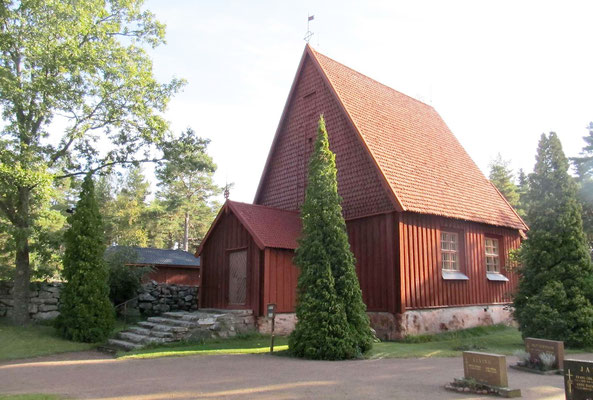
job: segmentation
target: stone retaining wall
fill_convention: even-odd
[[[138,310],[140,314],[147,316],[159,315],[168,311],[192,311],[197,310],[198,287],[160,283],[152,281],[143,285],[138,293],[138,299],[130,302],[128,306],[128,311]],[[48,320],[59,316],[60,292],[64,283],[58,282],[33,282],[30,287],[30,304],[29,309],[30,317],[34,320]],[[11,317],[13,303],[12,290],[13,286],[12,282],[0,281],[0,317]]]
[[[52,319],[59,315],[58,311],[60,300],[60,292],[63,284],[59,282],[52,283],[42,282],[36,282],[31,284],[30,289],[30,299],[29,312],[32,319],[40,321]],[[12,282],[0,282],[0,317],[11,317],[13,305],[12,290],[13,286]]]
[[[179,285],[159,283],[152,281],[143,285],[139,291],[138,300],[130,302],[130,306],[139,310],[142,315],[150,316],[157,315],[170,311],[195,311],[198,307],[197,303],[198,287],[194,286]]]

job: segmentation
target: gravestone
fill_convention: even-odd
[[[572,360],[564,360],[564,374],[565,392],[566,400],[593,400],[593,362],[589,361]]]
[[[465,351],[463,354],[464,374],[466,379],[472,378],[481,383],[501,387],[508,387],[508,382],[506,360],[504,355],[491,354],[487,353]]]
[[[531,357],[536,357],[543,353],[548,353],[552,354],[556,357],[557,367],[559,369],[563,369],[564,353],[564,343],[560,341],[549,340],[533,338],[525,338],[525,344],[526,352],[530,354]]]

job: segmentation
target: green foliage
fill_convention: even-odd
[[[164,42],[164,26],[155,19],[153,14],[142,9],[142,0],[91,0],[72,2],[59,0],[29,1],[2,1],[0,8],[0,105],[2,120],[0,136],[0,216],[9,222],[15,257],[14,316],[21,324],[28,321],[28,301],[27,290],[31,273],[31,243],[38,218],[52,181],[113,165],[156,160],[150,156],[150,151],[163,145],[168,124],[162,115],[170,98],[184,83],[178,79],[161,84],[153,78],[152,63],[144,47],[155,47]],[[52,124],[58,117],[62,135],[47,141],[50,131],[58,132]]]
[[[104,340],[112,330],[115,322],[113,307],[109,300],[108,271],[104,259],[105,247],[103,235],[103,225],[94,193],[94,185],[90,173],[83,182],[82,189],[75,213],[69,219],[70,227],[65,234],[64,277],[67,281],[61,293],[60,315],[56,320],[56,327],[66,339],[83,342],[98,342]]]
[[[298,321],[289,341],[291,351],[295,356],[317,359],[344,359],[356,357],[371,348],[373,339],[355,268],[355,261],[350,249],[337,188],[335,156],[329,148],[329,143],[324,121],[322,116],[319,122],[318,136],[309,166],[308,186],[301,212],[303,231],[295,257],[295,263],[301,270],[298,282],[298,298],[296,312]]]
[[[133,248],[125,247],[120,247],[113,251],[107,251],[105,257],[109,272],[109,298],[114,305],[118,305],[135,297],[141,285],[142,277],[153,270],[151,266],[143,267],[130,266],[125,264],[133,264],[137,259],[137,253]]]
[[[526,217],[526,209],[528,208],[528,204],[527,195],[529,187],[529,183],[528,178],[523,169],[519,169],[517,180],[518,181],[517,188],[517,192],[519,196],[519,202],[516,209],[520,216],[525,219]]]
[[[579,186],[578,191],[578,198],[582,208],[583,227],[589,243],[589,246],[593,248],[593,121],[588,126],[589,135],[584,137],[585,145],[581,152],[581,157],[577,157],[572,159],[574,165],[577,173],[577,182]]]
[[[527,240],[523,243],[521,254],[523,265],[519,270],[520,276],[519,289],[514,301],[515,315],[523,335],[564,341],[570,346],[585,346],[593,344],[593,267],[582,225],[581,209],[576,197],[576,186],[574,180],[568,175],[568,162],[562,150],[561,144],[555,133],[541,136],[534,173],[529,176],[528,208],[527,213],[530,229]]]
[[[178,243],[180,248],[186,251],[190,251],[190,247],[197,247],[206,233],[219,208],[219,204],[210,200],[214,196],[221,193],[221,188],[214,184],[213,177],[216,167],[212,159],[207,153],[207,148],[209,140],[198,137],[193,129],[189,128],[178,137],[174,137],[169,141],[175,143],[175,147],[167,147],[163,150],[169,160],[158,167],[155,174],[159,180],[158,204],[168,220],[163,230],[165,235],[161,235],[161,240],[165,240],[163,236],[168,235],[171,241]]]
[[[490,170],[489,179],[497,188],[510,204],[516,209],[519,204],[519,195],[517,191],[517,186],[514,184],[512,171],[509,167],[509,161],[503,160],[501,155],[499,153],[496,158],[490,165]]]

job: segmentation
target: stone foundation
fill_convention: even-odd
[[[511,325],[513,322],[509,306],[505,305],[485,305],[480,306],[448,307],[444,308],[420,310],[411,310],[407,311],[402,315],[398,315],[399,321],[399,337],[403,337],[409,335],[430,334],[469,328],[479,326],[484,326],[502,323]]]
[[[277,335],[287,335],[291,333],[294,328],[296,323],[296,313],[277,313],[275,319],[275,326],[274,333]],[[257,318],[257,329],[260,333],[269,334],[271,333],[271,319],[265,316],[261,316]]]
[[[408,335],[431,334],[469,328],[477,326],[484,326],[502,323],[510,325],[514,323],[509,307],[505,305],[487,305],[483,306],[448,307],[435,309],[417,310],[410,310],[402,314],[393,314],[386,312],[368,312],[372,328],[375,329],[377,337],[382,340],[398,340]],[[296,313],[282,313],[276,315],[275,326],[275,334],[282,335],[287,335],[293,330],[296,322]],[[271,320],[265,316],[257,318],[257,328],[259,332],[267,334],[271,333]]]

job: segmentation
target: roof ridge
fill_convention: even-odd
[[[431,108],[434,110],[433,106],[422,101],[405,93],[399,91],[360,72],[346,65],[341,63],[330,57],[314,49],[312,46],[308,45],[311,51],[317,56],[319,55],[361,76],[383,87],[406,97],[414,101]]]
[[[300,211],[296,210],[288,210],[275,207],[273,207],[257,204],[234,201],[229,199],[228,202],[230,203],[243,205],[261,208],[264,208],[276,211],[287,212],[291,213],[300,214]]]

